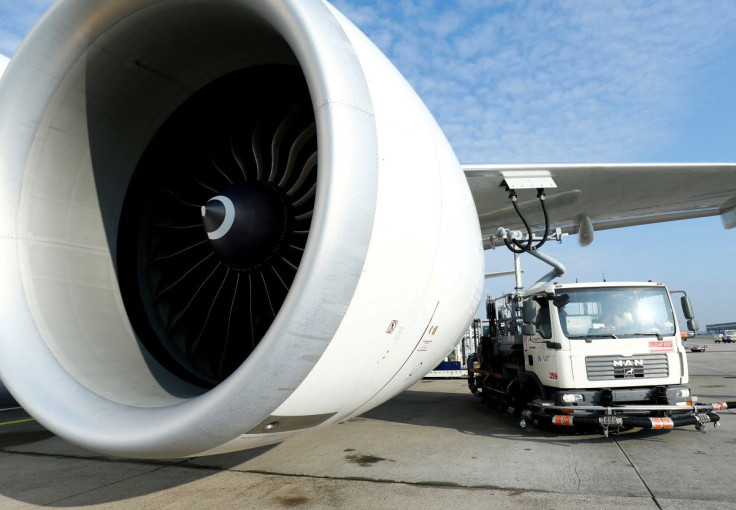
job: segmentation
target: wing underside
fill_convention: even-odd
[[[578,233],[582,220],[589,218],[595,230],[600,230],[706,216],[720,215],[725,228],[736,228],[736,163],[721,164],[630,164],[464,165],[463,168],[476,204],[484,242],[501,227],[516,229],[522,228],[523,224],[513,207],[505,183],[533,174],[544,187],[551,228],[560,228],[567,233]],[[516,189],[519,207],[534,231],[544,230],[544,220],[533,179],[528,179],[530,189]]]

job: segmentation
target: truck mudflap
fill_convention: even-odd
[[[699,432],[707,433],[707,423],[712,423],[716,429],[720,427],[720,417],[716,411],[736,408],[736,402],[704,403],[686,407],[666,405],[632,405],[607,407],[601,406],[561,406],[547,405],[535,400],[522,413],[520,425],[523,429],[530,420],[536,426],[540,425],[555,426],[588,431],[595,428],[608,437],[610,431],[616,432],[628,428],[639,428],[655,430],[666,430],[684,426],[694,425]],[[670,416],[645,416],[652,413],[663,414],[670,414]]]

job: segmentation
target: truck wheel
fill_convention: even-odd
[[[477,395],[477,388],[478,390],[477,381],[477,374],[468,372],[468,385],[469,389],[473,395]],[[468,356],[467,360],[467,364],[468,370],[472,369],[474,364],[477,360],[477,353],[473,353]]]
[[[514,378],[506,389],[507,400],[506,405],[507,409],[513,409],[513,416],[520,417],[522,411],[525,406],[525,402],[523,401],[522,390],[518,379]]]
[[[524,383],[524,387],[522,393],[522,398],[525,404],[532,402],[536,399],[545,400],[545,390],[543,386],[536,377],[528,373],[526,382]]]

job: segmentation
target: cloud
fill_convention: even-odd
[[[13,0],[0,0],[0,53],[12,56],[15,52],[25,36],[42,15],[54,2],[54,0],[25,0],[21,1]]]
[[[628,161],[645,159],[652,147],[666,145],[672,138],[671,124],[689,108],[692,79],[704,68],[716,65],[722,48],[735,46],[728,31],[736,21],[736,12],[728,2],[691,2],[656,2],[644,5],[638,2],[524,2],[492,3],[468,0],[416,3],[365,2],[342,0],[336,4],[368,34],[406,76],[437,117],[462,162],[601,161]]]

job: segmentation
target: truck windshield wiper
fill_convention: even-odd
[[[626,336],[656,336],[658,340],[662,340],[663,338],[661,334],[657,332],[652,332],[648,333],[632,333],[624,335]]]
[[[583,339],[587,342],[591,341],[591,339],[596,338],[603,338],[618,339],[618,337],[610,332],[606,334],[594,334],[574,336],[569,336],[568,339]]]

